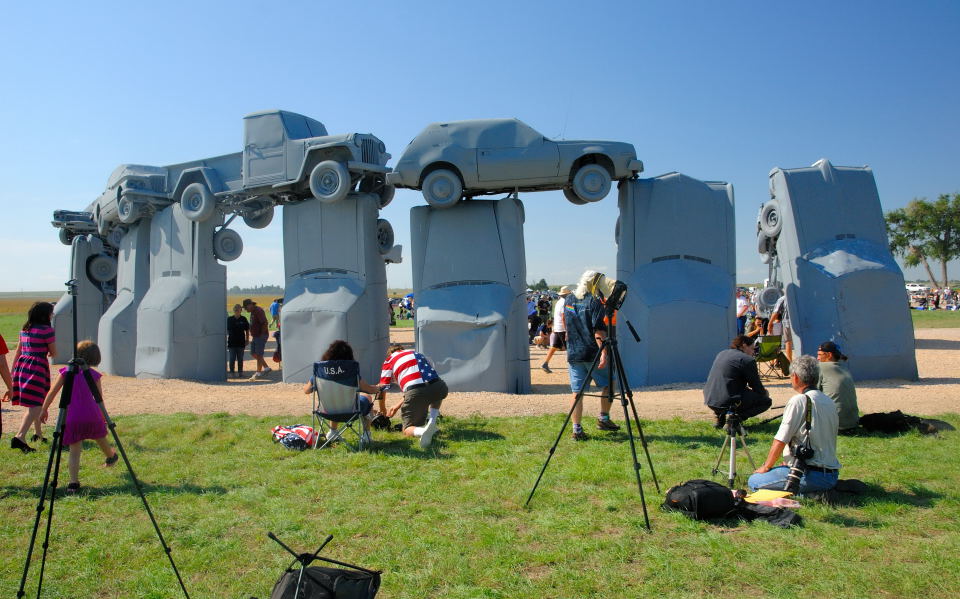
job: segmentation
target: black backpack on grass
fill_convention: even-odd
[[[302,578],[300,570],[287,571],[277,582],[271,594],[271,599],[292,599],[296,596],[302,599],[374,599],[380,586],[380,573],[318,566],[310,566],[305,569]],[[297,579],[300,579],[300,587],[298,592]]]
[[[663,507],[670,510],[678,511],[696,520],[703,520],[736,516],[736,507],[734,498],[730,489],[713,481],[700,479],[695,479],[670,488],[667,492]]]

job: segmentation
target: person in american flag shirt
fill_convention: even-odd
[[[425,356],[400,345],[395,345],[389,348],[389,354],[383,364],[380,381],[381,394],[385,397],[387,388],[395,381],[403,393],[403,399],[387,409],[386,415],[391,418],[400,410],[404,435],[411,437],[419,437],[420,448],[428,448],[437,429],[441,403],[448,393],[448,387]]]

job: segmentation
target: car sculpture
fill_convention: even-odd
[[[265,228],[272,219],[274,205],[314,198],[325,203],[337,202],[354,190],[378,194],[381,208],[391,201],[394,189],[384,183],[389,156],[382,141],[374,135],[356,133],[329,135],[322,122],[295,113],[279,110],[266,110],[244,116],[244,146],[241,152],[161,167],[132,164],[121,165],[111,174],[105,191],[88,209],[100,235],[107,237],[112,229],[132,224],[178,200],[189,220],[200,222],[209,219],[217,211],[240,215],[248,227]],[[236,252],[226,248],[236,246],[235,239],[225,239],[220,259],[234,259]],[[60,236],[65,243],[70,232]]]
[[[481,119],[430,124],[411,141],[391,173],[387,173],[386,182],[397,187],[421,190],[427,203],[438,208],[450,207],[464,197],[522,191],[563,190],[565,197],[574,204],[600,201],[608,194],[612,180],[624,180],[635,176],[644,169],[632,144],[606,141],[552,140],[517,119]]]

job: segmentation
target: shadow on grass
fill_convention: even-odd
[[[442,451],[444,444],[441,439],[434,441],[428,449],[420,449],[417,438],[408,438],[404,437],[399,439],[388,439],[382,440],[378,439],[374,441],[372,449],[373,453],[382,454],[390,456],[428,460],[444,460],[452,458],[452,455]]]
[[[202,486],[189,484],[179,485],[154,485],[140,480],[142,490],[147,497],[153,494],[192,495],[217,494],[222,495],[228,492],[227,488],[220,486]],[[137,490],[127,472],[124,477],[129,483],[105,486],[89,486],[83,485],[78,496],[94,498],[122,495],[138,496]],[[39,483],[38,485],[29,487],[16,487],[8,486],[0,487],[0,498],[13,497],[25,497],[37,499],[42,487]],[[65,495],[66,485],[66,480],[59,480],[57,490],[57,500],[72,496]]]

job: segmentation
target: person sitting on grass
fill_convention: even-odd
[[[369,396],[364,394],[371,394],[375,396],[380,393],[380,389],[366,383],[362,378],[358,376],[358,387],[363,393],[358,393],[358,400],[364,432],[361,439],[364,444],[373,441],[370,429],[370,416],[372,409],[372,402]],[[332,342],[321,358],[321,361],[330,361],[334,360],[355,361],[353,350],[349,343],[343,340],[337,340]],[[333,421],[327,421],[330,429],[329,440],[336,440],[339,436],[338,428],[340,423]],[[313,393],[316,388],[312,377],[302,389],[305,394]],[[379,404],[381,412],[385,411],[383,398],[378,397]]]
[[[403,399],[386,410],[386,417],[391,418],[400,410],[404,436],[420,438],[420,448],[427,448],[438,429],[438,421],[442,401],[448,395],[448,387],[425,356],[412,350],[406,349],[401,345],[395,345],[390,348],[387,358],[383,363],[380,381],[381,393],[385,403],[386,390],[395,380],[403,392]]]
[[[72,391],[63,430],[62,445],[70,447],[68,463],[69,481],[66,493],[76,493],[80,490],[79,469],[84,440],[92,440],[99,446],[105,457],[104,465],[109,467],[114,465],[120,457],[107,441],[107,428],[105,420],[82,371],[74,377]],[[99,347],[92,341],[84,340],[77,344],[76,352],[78,358],[82,360],[90,367],[89,372],[102,399],[101,373],[92,368],[100,364],[101,354]],[[59,370],[60,376],[47,395],[42,407],[40,421],[46,422],[50,405],[59,397],[68,367],[64,367]]]
[[[816,388],[819,380],[819,370],[817,360],[811,356],[801,355],[790,366],[791,387],[797,392],[788,402],[784,409],[782,422],[775,436],[765,462],[747,479],[750,490],[767,489],[783,490],[790,470],[788,465],[774,466],[782,455],[785,464],[791,464],[796,445],[801,441],[808,407],[810,411],[811,427],[809,437],[814,454],[806,463],[806,470],[799,483],[799,494],[829,490],[836,485],[841,465],[837,459],[836,450],[838,431],[838,414],[835,403],[827,396]]]
[[[817,387],[832,399],[837,406],[839,421],[839,433],[848,434],[856,430],[859,424],[859,412],[855,385],[851,374],[845,364],[847,357],[841,352],[839,347],[832,340],[819,344],[817,356],[819,363],[819,379]]]

